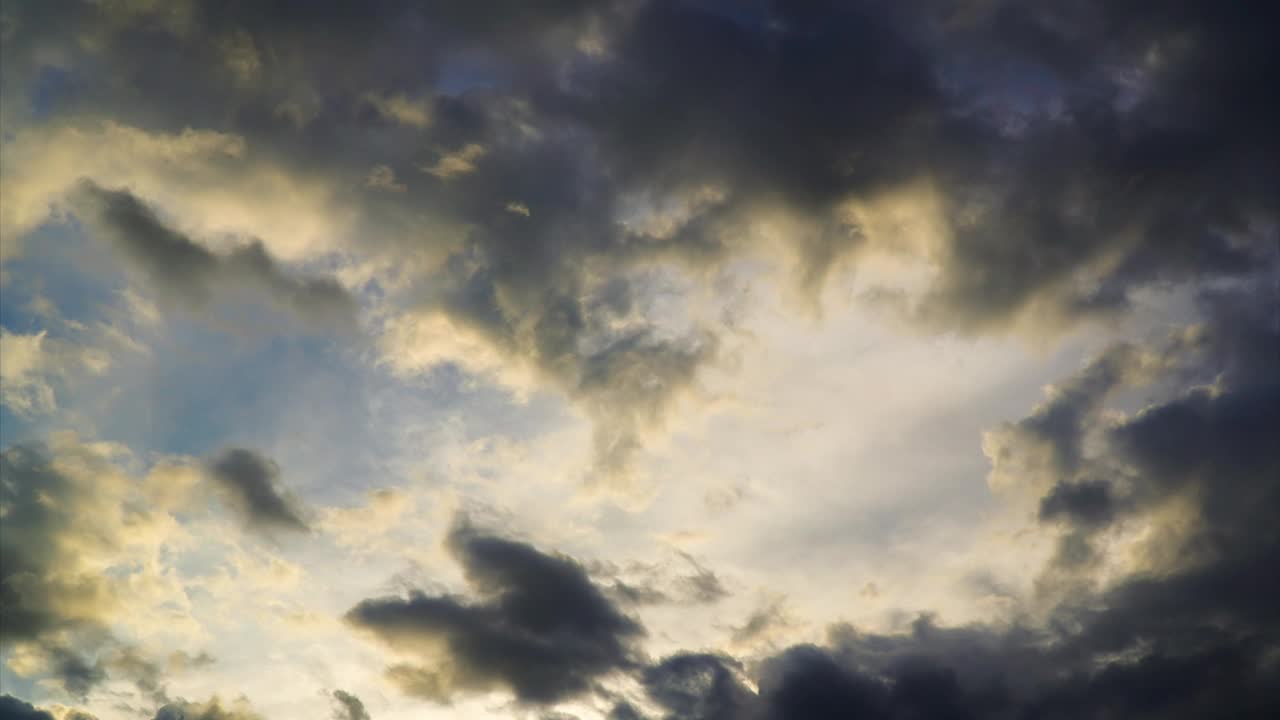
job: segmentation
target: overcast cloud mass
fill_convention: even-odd
[[[1280,308],[1280,6],[1270,2],[601,0],[433,2],[308,0],[0,0],[0,720],[406,720],[410,718],[670,720],[1280,718]]]

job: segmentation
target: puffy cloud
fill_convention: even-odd
[[[408,596],[364,600],[345,615],[348,622],[416,660],[391,666],[387,675],[407,693],[444,703],[472,693],[505,689],[522,702],[537,704],[556,702],[589,691],[595,679],[636,666],[633,642],[643,635],[642,627],[615,607],[576,561],[564,556],[545,554],[527,544],[485,534],[464,525],[452,531],[447,543],[477,597],[473,599],[415,591]]]

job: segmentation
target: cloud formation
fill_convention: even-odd
[[[344,178],[333,187],[363,183],[381,198],[329,197],[363,219],[346,252],[369,257],[414,255],[394,304],[402,325],[441,313],[512,368],[528,368],[579,403],[597,425],[592,476],[626,475],[645,440],[715,357],[722,329],[705,322],[670,328],[646,313],[602,312],[593,296],[653,264],[693,276],[761,256],[793,266],[797,286],[816,298],[834,269],[878,253],[905,258],[928,271],[928,284],[911,294],[889,281],[866,295],[926,328],[977,333],[1016,327],[1038,334],[1128,308],[1136,292],[1177,282],[1245,277],[1274,257],[1276,141],[1275,61],[1263,28],[1276,11],[1267,3],[1234,4],[1228,10],[1179,1],[1165,10],[1088,1],[1059,11],[999,1],[964,11],[919,3],[753,4],[740,9],[714,2],[567,3],[536,10],[503,6],[502,21],[479,20],[468,13],[387,0],[357,11],[338,2],[310,12],[306,24],[287,22],[289,3],[258,12],[193,1],[171,15],[145,5],[93,10],[67,5],[12,10],[10,22],[24,30],[7,50],[7,86],[20,93],[38,81],[35,41],[61,47],[79,32],[95,38],[67,48],[84,82],[60,98],[70,116],[104,116],[145,130],[199,127],[217,117],[239,153],[295,177]],[[286,277],[262,247],[250,244],[222,258],[151,228],[153,218],[121,196],[111,196],[112,218],[147,225],[124,244],[153,280],[186,297],[219,278],[247,280],[305,317],[349,315],[350,304],[336,284]],[[449,357],[394,342],[386,344],[392,365],[412,355],[469,366],[465,353]],[[429,176],[409,181],[414,166]]]
[[[149,207],[127,190],[106,190],[89,181],[82,181],[78,191],[78,207],[82,207],[95,227],[167,298],[198,308],[211,301],[216,293],[232,293],[242,289],[258,291],[271,301],[305,321],[323,327],[352,328],[355,323],[355,300],[332,278],[298,279],[284,272],[259,241],[251,242],[220,256],[165,225]]]
[[[463,568],[474,599],[413,591],[409,596],[367,599],[346,613],[347,622],[416,659],[387,669],[389,678],[407,692],[442,704],[471,693],[503,688],[522,702],[534,704],[553,703],[587,692],[598,678],[636,666],[634,642],[644,635],[642,626],[619,610],[589,578],[580,564],[568,557],[545,554],[527,544],[485,534],[463,524],[449,535],[448,548]]]
[[[1047,583],[1066,569],[1079,581],[1052,593],[1044,624],[1029,617],[1008,624],[946,628],[922,616],[907,634],[876,634],[838,625],[830,628],[826,646],[798,645],[761,661],[754,669],[755,692],[742,680],[741,664],[728,657],[676,655],[654,666],[643,675],[650,698],[672,718],[836,718],[855,712],[866,718],[1265,717],[1280,705],[1274,681],[1280,617],[1269,600],[1280,592],[1267,568],[1280,557],[1280,454],[1271,440],[1280,429],[1280,400],[1273,363],[1280,358],[1280,333],[1267,312],[1238,306],[1248,294],[1206,295],[1210,323],[1195,332],[1196,343],[1173,345],[1179,357],[1162,358],[1163,371],[1177,375],[1188,364],[1213,371],[1214,385],[1188,388],[1115,422],[1098,412],[1065,412],[1089,406],[1116,382],[1151,382],[1155,377],[1122,379],[1114,373],[1117,358],[1134,358],[1138,347],[1119,345],[1052,390],[1051,399],[1016,427],[1038,429],[1013,442],[1035,445],[1034,455],[1049,440],[1049,483],[1032,473],[1020,476],[1037,491],[1041,531],[1064,541],[1044,571]],[[1099,577],[1100,541],[1127,542],[1130,558],[1109,581]],[[1070,558],[1072,547],[1080,547],[1084,557]]]
[[[361,700],[353,694],[340,690],[334,690],[332,696],[335,702],[334,720],[370,720],[370,716]]]
[[[274,461],[252,450],[241,448],[231,448],[212,458],[208,465],[209,474],[223,491],[231,506],[248,526],[261,530],[281,530],[295,532],[307,532],[309,528],[299,503],[279,482],[280,468]]]
[[[376,657],[400,695],[447,706],[514,698],[515,712],[576,713],[593,704],[614,718],[958,718],[1269,717],[1276,714],[1280,607],[1279,305],[1280,7],[1272,2],[802,2],[675,0],[452,3],[175,0],[167,3],[51,0],[0,6],[0,263],[0,403],[8,442],[0,461],[0,653],[7,669],[49,699],[87,704],[132,687],[158,720],[256,718],[247,706],[169,698],[170,676],[209,663],[160,651],[214,638],[250,648],[232,664],[250,665],[297,651],[294,633],[325,647],[317,673],[371,699],[364,676],[334,669]],[[837,517],[829,534],[793,507],[851,508],[873,482],[801,431],[832,418],[783,413],[733,376],[746,354],[794,358],[799,349],[763,346],[758,327],[796,325],[790,298],[827,327],[862,335],[873,318],[904,333],[879,342],[997,345],[1010,335],[1051,347],[1047,358],[1011,360],[997,398],[920,394],[920,415],[893,448],[875,446],[879,407],[834,441],[884,469],[886,507],[908,467],[943,465],[966,496],[935,525],[959,524],[983,476],[982,455],[938,450],[956,412],[982,420],[987,489],[1017,526],[1006,552],[1024,575],[984,622],[958,626],[902,608],[893,583],[833,573],[754,608],[728,590],[777,582],[761,562],[816,567],[859,519]],[[277,462],[252,449],[219,449],[199,425],[154,432],[102,420],[120,396],[150,419],[157,395],[191,391],[141,361],[117,369],[73,341],[108,312],[105,293],[250,320],[269,316],[272,341],[306,329],[297,362],[324,364],[349,407],[300,411],[246,445],[290,446],[293,431],[318,425],[336,454],[354,449],[368,475],[318,467],[306,449],[278,456],[307,482],[307,506],[286,488]],[[518,505],[522,529],[557,548],[600,542],[593,565],[464,524],[445,541],[466,588],[387,595],[378,578],[436,577],[439,558],[420,541],[472,494]],[[250,530],[306,537],[297,547],[250,559],[209,540],[213,524],[186,495],[211,486]],[[490,439],[530,449],[532,470],[510,481],[503,466],[472,476],[438,448]],[[1018,419],[990,426],[1025,383],[1039,383],[1081,346],[1100,350]],[[865,372],[846,344],[805,368],[770,368],[788,385],[827,395],[826,370]],[[795,460],[797,478],[729,459],[748,424]],[[271,596],[243,613],[218,607],[261,575],[335,584]],[[674,537],[709,545],[690,571],[648,570],[637,557]],[[864,512],[948,572],[960,548],[935,546],[878,504]],[[309,711],[369,720],[355,693],[309,689]],[[794,546],[733,550],[752,511]],[[878,630],[837,623],[821,638],[805,634],[839,616],[872,617],[864,602],[889,618]],[[917,395],[908,367],[871,381],[895,395]],[[104,375],[100,395],[72,388],[72,365]],[[652,501],[648,508],[610,495],[565,499],[586,483]],[[361,562],[332,582],[298,566],[351,561]],[[182,345],[185,315],[147,324]],[[55,715],[5,695],[0,715]],[[109,270],[86,240],[103,242],[129,272]],[[412,420],[384,427],[379,410],[400,402]],[[154,628],[121,630],[136,615],[163,617]],[[378,486],[366,510],[342,505]],[[741,502],[743,486],[778,504]],[[225,347],[194,348],[219,366]],[[348,415],[373,429],[344,436]],[[939,351],[929,372],[961,362]],[[858,550],[885,565],[886,547]],[[814,336],[779,334],[798,348]]]
[[[98,489],[79,476],[62,471],[43,447],[13,446],[0,454],[0,504],[5,522],[0,523],[0,607],[3,611],[2,636],[5,641],[38,641],[61,631],[98,623],[113,603],[111,583],[81,563],[78,550],[87,545],[114,545],[118,540],[112,521],[106,478]]]

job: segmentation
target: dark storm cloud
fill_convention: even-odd
[[[545,554],[526,544],[484,534],[462,526],[451,534],[448,546],[463,568],[476,597],[432,596],[416,591],[406,598],[393,597],[365,600],[347,613],[347,621],[394,648],[422,654],[423,662],[390,667],[388,676],[405,691],[443,704],[459,696],[501,688],[508,690],[521,702],[536,704],[552,703],[590,690],[595,679],[635,665],[633,642],[644,630],[612,604],[577,562],[567,557]]]
[[[210,475],[224,491],[232,506],[249,526],[259,529],[306,532],[309,528],[299,504],[279,482],[280,468],[274,461],[254,451],[241,448],[233,448],[222,452],[207,464]]]
[[[107,190],[85,180],[79,187],[78,195],[91,223],[109,238],[116,249],[140,270],[156,288],[169,297],[196,307],[203,306],[217,294],[245,287],[262,292],[272,301],[293,312],[301,319],[322,325],[349,328],[355,324],[355,300],[334,280],[327,278],[300,279],[285,273],[268,254],[260,242],[255,241],[220,256],[163,223],[149,207],[127,190]]]
[[[334,690],[331,695],[336,704],[333,716],[334,720],[370,720],[370,716],[361,700],[356,696],[342,690]]]

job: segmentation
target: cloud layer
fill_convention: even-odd
[[[0,611],[0,716],[137,718],[227,720],[307,713],[354,720],[415,714],[674,719],[1272,717],[1280,705],[1280,453],[1280,134],[1280,10],[1269,2],[800,2],[685,0],[444,3],[46,0],[0,4],[0,292]]]

